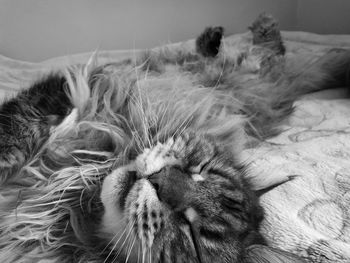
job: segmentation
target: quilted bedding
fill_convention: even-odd
[[[261,199],[267,215],[262,227],[262,231],[272,245],[290,251],[307,258],[309,262],[350,262],[350,104],[350,100],[346,99],[347,91],[338,86],[337,89],[315,93],[304,97],[295,103],[296,110],[289,120],[284,123],[284,132],[278,136],[270,139],[254,148],[248,149],[243,152],[244,159],[251,164],[252,174],[257,182],[278,181],[284,178],[292,178],[288,182],[279,186],[264,194]],[[54,58],[40,63],[31,63],[11,59],[0,55],[0,98],[5,98],[14,94],[42,75],[73,63],[86,63],[91,53]],[[350,36],[344,35],[328,35],[324,36],[301,32],[282,32],[287,48],[287,57],[296,57],[303,59],[317,58],[333,47],[350,48]],[[99,51],[98,56],[99,64],[137,56],[140,50],[127,50],[125,51]],[[225,38],[225,48],[240,45],[250,40],[250,35],[246,33]],[[171,48],[193,49],[193,40],[171,45]]]

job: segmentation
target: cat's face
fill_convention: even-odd
[[[163,144],[159,143],[151,149],[146,149],[134,160],[127,165],[115,170],[104,179],[101,196],[105,211],[102,222],[102,232],[108,236],[107,241],[112,252],[110,257],[120,258],[129,262],[199,262],[206,261],[211,258],[218,262],[232,262],[240,256],[243,243],[253,241],[261,216],[261,212],[254,196],[242,179],[242,174],[232,161],[232,156],[226,156],[209,136],[196,136],[192,133],[169,139]]]

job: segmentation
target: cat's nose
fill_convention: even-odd
[[[179,210],[186,208],[188,204],[188,197],[191,191],[192,185],[190,176],[184,172],[180,168],[174,167],[164,167],[162,170],[149,176],[148,180],[153,186],[157,192],[158,197],[161,202],[163,202],[172,208],[172,209]]]

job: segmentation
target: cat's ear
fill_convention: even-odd
[[[246,249],[246,254],[245,254],[243,262],[246,263],[306,263],[306,261],[295,255],[291,253],[275,248],[268,247],[263,245],[252,245]]]

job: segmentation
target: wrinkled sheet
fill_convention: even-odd
[[[350,104],[350,100],[346,99],[347,91],[343,89],[338,89],[308,95],[295,103],[296,111],[284,125],[284,132],[278,136],[267,141],[255,148],[245,150],[242,155],[251,165],[251,169],[256,179],[262,182],[288,177],[293,179],[273,189],[262,196],[261,200],[266,212],[266,217],[262,227],[262,231],[272,245],[298,254],[306,258],[311,262],[350,262]],[[75,63],[86,63],[92,53],[87,53],[54,58],[40,63],[32,63],[15,60],[0,55],[0,98],[11,96],[21,89],[29,86],[33,81],[50,72]],[[350,35],[319,35],[302,32],[282,32],[287,48],[286,57],[297,57],[303,59],[316,58],[332,47],[350,48]],[[136,57],[140,50],[128,50],[124,51],[102,51],[98,52],[99,63],[113,62],[128,58]],[[229,36],[225,41],[225,48],[243,44],[250,40],[249,33]],[[170,48],[193,49],[193,40],[170,45]]]
[[[338,89],[318,92],[305,96],[295,103],[295,111],[283,127],[284,132],[278,136],[268,140],[257,148],[247,150],[243,153],[252,167],[252,173],[262,181],[273,181],[277,178],[291,178],[292,180],[275,188],[261,197],[261,202],[267,214],[262,227],[262,231],[272,245],[295,253],[306,258],[310,262],[350,262],[350,109],[349,88],[334,87]],[[287,56],[309,57],[313,56],[317,57],[330,47],[350,48],[350,36],[324,36],[306,33],[295,33],[287,32],[285,36],[288,52]]]
[[[350,100],[342,99],[316,99],[308,97],[295,103],[297,109],[286,126],[285,132],[275,138],[269,140],[260,147],[245,151],[253,167],[254,173],[265,180],[277,177],[292,177],[291,181],[277,187],[262,196],[261,200],[266,212],[266,216],[262,230],[272,245],[283,248],[309,258],[311,262],[350,262],[350,124]]]

